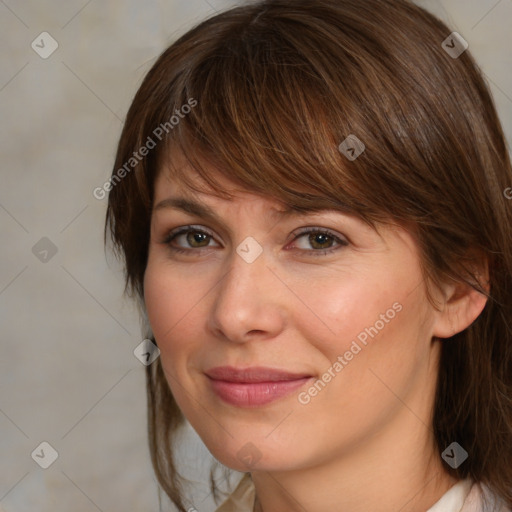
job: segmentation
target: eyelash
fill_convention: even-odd
[[[312,228],[305,228],[294,234],[294,239],[289,243],[292,243],[304,236],[312,233],[325,235],[333,239],[338,245],[327,249],[313,249],[309,250],[303,249],[298,250],[310,253],[315,256],[327,255],[333,253],[341,248],[350,245],[347,241],[339,237],[331,231],[324,228]],[[170,250],[176,253],[187,254],[191,255],[191,252],[196,252],[202,249],[207,249],[210,247],[196,248],[191,248],[185,249],[180,247],[172,246],[171,242],[181,235],[186,234],[191,232],[196,233],[200,233],[208,236],[214,238],[213,234],[203,228],[192,226],[185,226],[172,231],[166,235],[162,243],[168,246]]]

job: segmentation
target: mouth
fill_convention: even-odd
[[[272,402],[290,394],[312,379],[312,375],[305,373],[294,373],[283,370],[264,367],[251,367],[238,369],[233,367],[225,366],[213,368],[205,372],[214,393],[225,402],[238,407],[258,407]]]

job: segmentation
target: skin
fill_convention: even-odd
[[[267,512],[342,510],[348,512],[375,510],[388,512],[426,511],[456,482],[445,472],[439,452],[435,447],[431,424],[441,340],[467,328],[484,308],[486,298],[464,285],[449,284],[433,293],[441,309],[435,309],[427,299],[415,238],[401,227],[380,227],[378,233],[358,219],[335,211],[281,216],[282,203],[240,189],[220,176],[219,181],[237,196],[231,201],[205,193],[195,193],[171,181],[165,169],[156,179],[154,206],[171,197],[185,197],[209,206],[219,218],[215,221],[169,207],[153,208],[150,245],[144,285],[147,312],[169,386],[181,410],[215,457],[228,467],[252,473],[260,510]],[[323,389],[306,404],[299,403],[298,393],[309,390],[310,384],[265,406],[244,409],[225,403],[214,393],[204,371],[215,366],[266,366],[321,377],[350,347],[353,340],[397,303],[403,308],[372,338]],[[198,244],[184,235],[167,244],[163,242],[171,230],[189,224],[212,233]],[[235,252],[238,245],[250,235],[263,247],[263,254],[249,264]],[[340,245],[332,239],[297,237],[300,227],[327,228],[349,245]],[[236,453],[249,442],[258,460],[249,469]],[[318,239],[333,250],[327,254],[318,249]],[[189,250],[185,253],[173,252],[172,247]]]

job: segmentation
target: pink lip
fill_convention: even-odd
[[[241,407],[253,407],[267,404],[287,395],[305,384],[313,376],[303,373],[299,374],[265,367],[251,367],[242,369],[226,366],[213,368],[205,372],[211,384],[213,391],[223,400],[233,405]]]

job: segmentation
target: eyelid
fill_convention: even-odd
[[[327,228],[309,226],[311,227],[301,228],[291,234],[295,236],[291,241],[287,243],[285,249],[294,251],[300,257],[304,258],[313,257],[313,258],[325,256],[325,257],[333,255],[351,244],[346,237]],[[303,249],[294,247],[288,249],[288,246],[304,236],[311,233],[318,233],[326,235],[331,238],[336,242],[336,245],[325,249]]]
[[[312,233],[319,233],[327,235],[331,237],[341,245],[348,245],[350,242],[347,237],[336,232],[330,229],[317,226],[309,226],[311,227],[300,228],[291,233],[293,237],[290,243],[294,241],[304,235]]]
[[[337,233],[331,229],[317,226],[310,226],[297,229],[291,233],[292,239],[286,243],[285,248],[292,243],[303,236],[313,233],[317,233],[326,235],[333,239],[337,245],[324,249],[295,249],[299,252],[316,255],[323,255],[333,253],[350,244],[350,241],[343,235]],[[198,247],[194,248],[192,247],[186,248],[178,246],[172,246],[171,242],[181,235],[190,232],[197,232],[206,234],[216,243],[218,243],[216,236],[211,230],[201,225],[183,225],[173,229],[165,235],[161,243],[168,246],[172,251],[186,253],[190,253],[204,251],[212,248],[212,246]]]
[[[161,243],[165,245],[169,245],[176,237],[182,234],[189,232],[200,232],[205,234],[209,236],[217,242],[216,235],[210,230],[201,225],[184,225],[173,229],[165,234]],[[178,249],[180,248],[173,247],[173,249]],[[191,251],[195,249],[190,248]],[[184,250],[189,250],[188,248]]]

